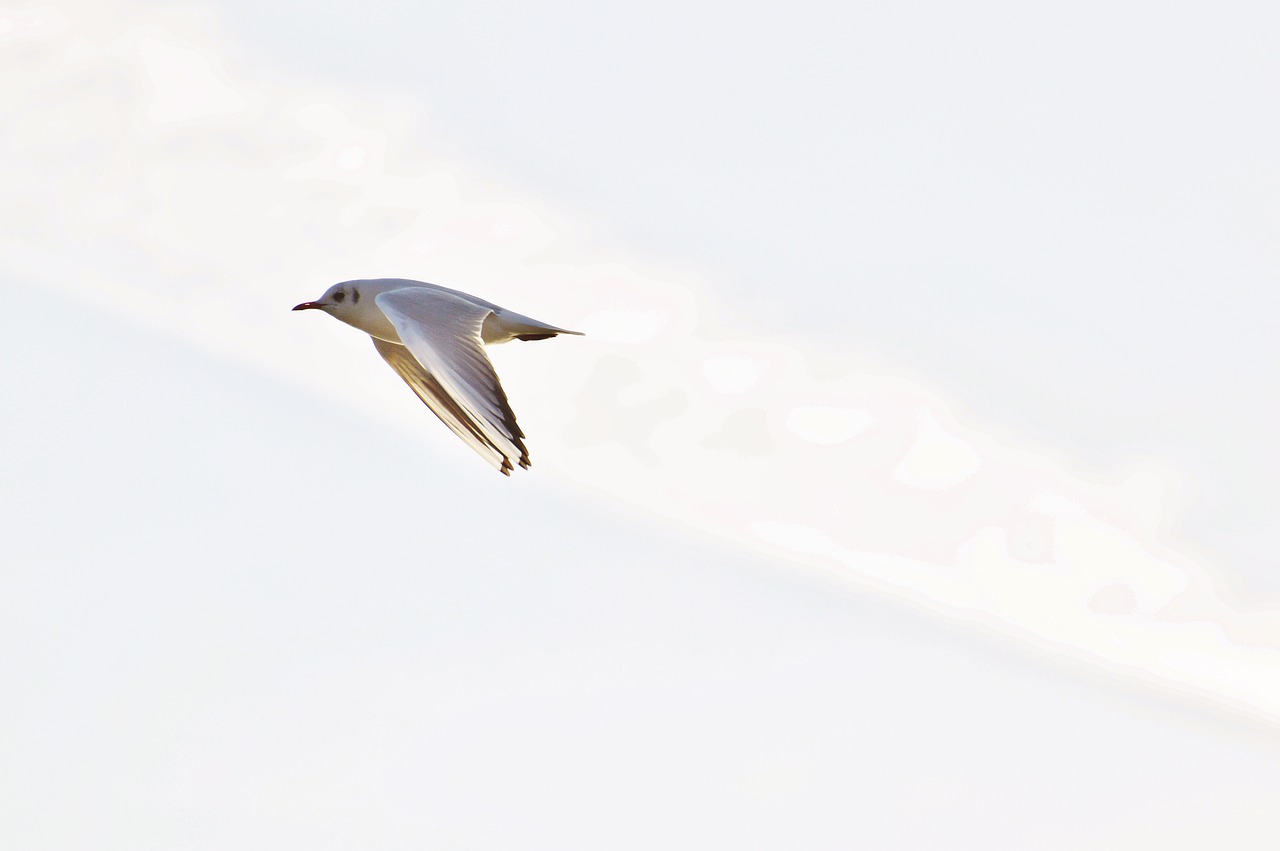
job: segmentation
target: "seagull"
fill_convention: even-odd
[[[413,280],[390,278],[346,281],[333,285],[318,300],[297,304],[292,310],[320,310],[370,335],[379,354],[449,428],[504,475],[510,476],[514,463],[529,469],[530,457],[506,395],[482,346],[515,340],[545,340],[561,334],[582,335],[527,317],[463,292]]]

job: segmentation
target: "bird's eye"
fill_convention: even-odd
[[[339,291],[334,294],[333,298],[335,302],[340,303],[344,300],[345,296],[345,291]]]
[[[360,295],[358,289],[353,289],[352,295],[353,303],[359,304]]]

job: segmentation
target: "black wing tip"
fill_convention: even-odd
[[[503,455],[498,471],[509,478],[514,470],[513,457]],[[531,461],[526,449],[521,445],[522,452],[520,458],[516,462],[520,468],[527,470],[531,468]]]
[[[511,457],[503,456],[499,470],[504,476],[510,477],[514,469]],[[527,470],[531,468],[531,461],[527,453],[528,452],[524,452],[517,462],[520,468]]]

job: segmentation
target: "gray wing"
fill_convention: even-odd
[[[373,338],[378,351],[432,411],[465,442],[507,476],[515,463],[526,469],[531,464],[522,433],[492,365],[484,351],[480,331],[492,310],[445,292],[420,288],[406,288],[377,295],[375,302],[393,324],[404,346]]]

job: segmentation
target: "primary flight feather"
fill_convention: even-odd
[[[484,351],[484,345],[519,340],[544,340],[562,334],[581,335],[513,312],[468,294],[427,283],[404,279],[349,280],[332,286],[316,301],[300,303],[293,310],[319,309],[370,335],[379,354],[450,429],[506,476],[515,464],[528,469],[530,462],[520,429],[493,366]]]

